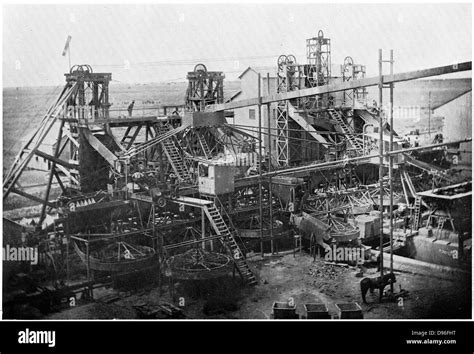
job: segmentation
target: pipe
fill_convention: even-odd
[[[379,157],[379,154],[370,155],[362,156],[341,160],[318,163],[310,165],[291,168],[271,172],[263,173],[262,176],[267,177],[288,174],[288,173],[303,172],[322,169],[332,167],[337,165],[360,161],[367,160],[374,158]],[[467,138],[459,140],[444,143],[434,144],[421,147],[416,147],[404,149],[396,150],[383,154],[384,157],[404,153],[423,150],[428,149],[467,142],[471,142],[473,138]],[[252,179],[255,177],[250,177],[241,179],[244,180]]]

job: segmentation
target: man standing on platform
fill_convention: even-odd
[[[134,102],[134,99],[128,107],[128,111],[130,119],[132,116],[133,109],[135,101]]]

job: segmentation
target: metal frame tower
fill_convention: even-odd
[[[354,89],[354,103],[358,102],[359,103],[364,104],[366,103],[367,95],[367,88],[363,87],[361,88]],[[353,80],[365,79],[366,75],[366,66],[364,65],[358,64],[354,64],[353,69]]]
[[[65,74],[67,86],[76,85],[77,89],[76,93],[72,95],[67,102],[67,117],[69,124],[69,133],[67,134],[69,143],[69,162],[79,167],[79,150],[81,138],[79,129],[82,127],[87,127],[87,121],[102,120],[109,118],[109,110],[110,106],[109,99],[109,84],[111,77],[111,73],[93,73],[92,68],[88,65],[76,65],[71,68],[69,73]],[[80,189],[80,171],[77,169],[69,169],[70,188]],[[111,129],[106,122],[103,127],[106,130]]]
[[[319,30],[317,37],[310,38],[306,40],[307,54],[307,61],[310,66],[309,71],[309,82],[311,87],[320,86],[328,84],[331,76],[331,46],[329,38],[324,38],[323,30]]]
[[[307,72],[307,85],[310,87],[320,86],[329,84],[331,76],[331,42],[329,38],[325,38],[322,30],[319,30],[317,37],[310,38],[306,40],[307,58],[308,67]],[[332,96],[325,94],[316,97],[315,100],[314,108],[319,109],[327,108],[332,106]]]
[[[342,79],[344,83],[345,82],[353,80],[354,76],[354,63],[352,57],[348,56],[344,59],[344,62],[341,68]],[[354,103],[354,90],[345,90],[343,93],[343,105],[346,106],[352,107]]]
[[[289,162],[289,142],[288,101],[279,101],[277,107],[277,115],[276,119],[277,133],[277,162],[279,166],[287,166]],[[277,74],[277,92],[281,93],[289,91],[288,82],[288,65],[287,67],[288,57],[285,55],[280,55],[277,62],[278,69]]]
[[[222,72],[216,72],[208,71],[205,65],[201,64],[197,64],[192,72],[188,72],[187,76],[188,82],[188,86],[185,99],[185,106],[188,111],[204,111],[207,106],[215,104],[223,103],[224,101],[223,81],[225,76]]]

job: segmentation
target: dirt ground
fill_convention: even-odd
[[[306,254],[297,254],[295,258],[291,255],[258,262],[257,266],[261,278],[269,283],[257,286],[247,302],[240,307],[240,318],[269,318],[273,301],[286,301],[289,297],[293,298],[297,306],[296,312],[301,315],[305,314],[303,305],[306,303],[319,302],[325,303],[331,315],[336,318],[338,313],[335,303],[356,302],[363,308],[364,319],[451,318],[471,318],[471,302],[470,279],[460,282],[443,280],[438,278],[396,272],[397,282],[394,287],[394,291],[399,291],[399,286],[408,291],[408,295],[403,302],[403,306],[399,306],[398,302],[378,302],[378,291],[367,295],[367,304],[363,304],[360,293],[360,278],[356,277],[357,270],[353,268],[343,268],[335,271],[336,275],[312,277],[310,270],[324,267],[324,262],[319,260],[314,263],[312,257]],[[375,267],[364,271],[364,277],[374,277],[378,274]]]
[[[338,312],[335,304],[345,302],[358,302],[362,308],[365,319],[426,319],[449,318],[454,319],[471,318],[471,300],[470,279],[445,280],[440,278],[396,272],[397,282],[393,290],[399,291],[399,286],[409,292],[403,301],[403,306],[397,302],[384,301],[378,304],[378,291],[367,295],[368,305],[362,302],[359,285],[361,278],[356,277],[356,268],[328,265],[322,260],[314,261],[307,253],[290,254],[250,260],[251,267],[256,270],[260,283],[253,287],[241,287],[238,279],[226,278],[203,283],[175,283],[173,298],[169,287],[163,286],[161,296],[157,287],[141,290],[133,294],[118,292],[112,289],[95,289],[94,296],[97,302],[81,305],[49,316],[50,319],[123,319],[138,318],[134,305],[145,304],[151,307],[168,302],[178,306],[180,300],[184,300],[183,312],[187,318],[210,319],[271,319],[273,302],[294,299],[297,314],[305,316],[304,303],[325,302],[332,318],[338,318]],[[120,299],[111,303],[101,303],[100,298],[111,294],[118,294]],[[378,276],[375,268],[365,269],[364,277]]]

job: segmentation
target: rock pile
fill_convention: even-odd
[[[342,266],[323,262],[316,262],[310,267],[309,271],[309,275],[316,279],[321,279],[332,280],[337,279],[344,275],[344,274],[350,270],[349,267]]]

